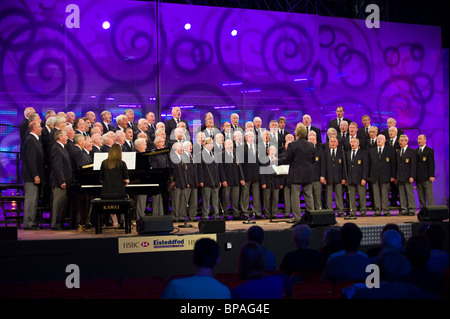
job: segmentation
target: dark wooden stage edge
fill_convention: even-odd
[[[195,270],[192,264],[192,250],[168,251],[157,251],[137,253],[120,253],[119,244],[124,240],[140,243],[166,237],[166,235],[138,235],[134,227],[129,235],[123,231],[105,228],[102,234],[95,234],[95,229],[79,232],[75,230],[57,231],[46,229],[31,231],[18,230],[17,240],[0,241],[0,283],[17,282],[30,282],[54,280],[65,280],[68,275],[65,268],[72,263],[79,267],[81,279],[110,277],[122,279],[130,277],[155,275],[166,277],[171,275],[190,274]],[[216,273],[228,273],[235,272],[240,247],[246,240],[246,230],[253,225],[259,225],[266,231],[264,246],[275,254],[277,266],[286,253],[295,249],[292,239],[292,225],[279,218],[275,224],[265,220],[255,220],[255,224],[245,224],[241,221],[226,221],[225,232],[214,234],[221,249],[221,262],[216,269]],[[352,222],[360,226],[364,234],[360,249],[364,251],[378,244],[381,230],[388,223],[397,223],[408,239],[419,225],[417,216],[400,216],[394,211],[390,217],[375,217],[370,214],[366,217],[359,217],[355,220],[347,220],[341,217],[336,217],[338,227],[347,222]],[[169,235],[180,239],[194,237],[199,234],[199,223],[192,223],[193,228],[177,228],[183,223],[173,223],[174,229]],[[312,241],[311,248],[320,248],[323,244],[323,233],[327,227],[312,228]],[[448,236],[448,220],[443,223]]]

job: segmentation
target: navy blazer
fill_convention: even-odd
[[[420,148],[417,149],[417,173],[416,177],[417,181],[428,181],[430,177],[435,177],[435,165],[434,150],[426,145],[423,151],[424,152],[420,152]]]
[[[50,171],[50,187],[55,188],[59,188],[64,182],[68,188],[72,182],[72,166],[70,157],[67,149],[63,147],[57,142],[55,142],[52,147],[50,154],[50,160],[51,164]]]
[[[30,133],[25,139],[23,146],[23,157],[22,174],[22,178],[24,182],[34,182],[34,177],[39,176],[42,184],[45,180],[44,168],[45,162],[45,156],[43,148],[40,141],[34,136]]]
[[[278,165],[290,165],[288,174],[287,179],[287,184],[298,184],[305,185],[309,184],[313,182],[313,164],[315,160],[313,149],[313,145],[305,140],[300,138],[290,143],[289,144],[287,150],[283,154],[279,156]]]

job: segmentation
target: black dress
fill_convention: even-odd
[[[124,182],[125,179],[129,179],[129,175],[125,161],[121,161],[119,166],[109,170],[106,166],[106,160],[104,160],[101,165],[100,174],[100,181],[102,182],[101,199],[122,199],[127,198],[126,190]]]

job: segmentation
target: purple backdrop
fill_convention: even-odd
[[[436,150],[437,173],[435,196],[437,204],[445,204],[448,192],[448,51],[442,51],[440,28],[434,27],[381,22],[381,29],[368,29],[364,21],[299,14],[170,4],[158,4],[145,2],[84,0],[68,1],[51,1],[29,0],[26,5],[15,1],[1,1],[0,9],[0,124],[18,125],[22,119],[24,107],[33,106],[42,114],[49,109],[75,112],[78,117],[89,110],[95,111],[98,119],[102,110],[108,109],[117,117],[125,108],[134,107],[137,118],[149,111],[158,112],[157,101],[161,101],[161,121],[171,116],[170,107],[181,106],[183,118],[188,119],[192,131],[202,124],[206,111],[212,111],[219,126],[234,112],[239,113],[241,124],[260,115],[264,126],[281,115],[286,117],[291,130],[306,112],[311,115],[314,125],[324,130],[339,104],[345,107],[345,116],[361,124],[361,115],[370,114],[373,123],[383,130],[388,117],[394,117],[410,138],[412,147],[417,147],[416,139],[420,131],[428,136],[428,144]],[[19,137],[17,128],[0,126],[0,151],[18,151]],[[15,180],[15,156],[1,153],[1,183]],[[77,4],[80,10],[80,28],[67,28],[66,5]]]

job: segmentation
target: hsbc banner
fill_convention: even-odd
[[[202,238],[210,238],[217,241],[217,234],[202,234],[198,235],[170,236],[154,236],[124,237],[118,238],[118,250],[119,254],[130,253],[159,252],[170,251],[193,250],[196,241]]]

